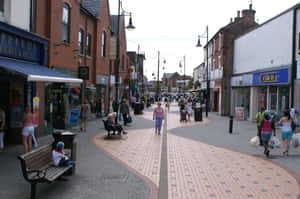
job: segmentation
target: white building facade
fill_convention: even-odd
[[[243,107],[245,119],[254,120],[257,112],[263,107],[282,116],[282,110],[293,106],[294,86],[294,78],[292,74],[296,74],[295,65],[295,56],[293,56],[295,50],[294,46],[295,42],[295,36],[299,35],[300,19],[297,9],[298,9],[298,4],[290,9],[269,20],[250,32],[238,38],[234,42],[233,75],[231,79],[231,115],[236,114],[235,110]],[[298,22],[296,25],[296,15]],[[297,28],[297,34],[294,33]],[[298,60],[300,61],[300,55]]]

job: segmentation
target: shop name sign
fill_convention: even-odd
[[[23,38],[13,34],[2,31],[0,31],[0,55],[8,57],[13,58],[21,59],[34,62],[40,62],[41,60],[41,55],[42,51],[41,44],[28,39]]]
[[[254,73],[253,76],[253,84],[255,85],[259,85],[278,84],[288,84],[289,82],[289,69],[287,68],[283,69],[269,71]]]
[[[80,66],[78,70],[79,70],[78,73],[78,77],[81,79],[85,80],[89,80],[89,67],[87,66]]]

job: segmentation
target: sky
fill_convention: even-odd
[[[186,75],[192,75],[193,69],[203,62],[204,58],[203,52],[203,48],[197,48],[196,45],[199,34],[205,36],[207,25],[209,30],[208,33],[209,39],[221,28],[229,23],[231,19],[237,16],[237,10],[249,9],[250,0],[183,0],[122,0],[122,8],[127,12],[132,12],[133,25],[137,28],[127,32],[127,51],[138,51],[138,46],[140,46],[140,52],[145,53],[146,59],[144,63],[144,74],[152,81],[152,72],[157,76],[158,56],[158,51],[160,51],[160,78],[164,72],[170,73],[175,72],[184,73],[183,69],[178,68],[185,55]],[[252,0],[253,8],[256,12],[256,22],[260,24],[288,9],[296,4],[300,2],[299,0]],[[117,14],[118,8],[118,0],[109,0],[111,14]],[[206,43],[206,38],[202,38],[201,41],[203,47]],[[167,64],[162,64],[165,58]],[[126,19],[128,25],[128,16]],[[162,69],[164,65],[165,70]]]

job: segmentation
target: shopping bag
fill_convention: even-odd
[[[129,114],[127,117],[127,122],[130,123],[132,122],[132,118]]]
[[[293,135],[292,140],[292,146],[295,148],[299,147],[299,143],[300,145],[299,140],[299,136],[295,135]]]
[[[270,140],[269,144],[270,148],[280,148],[281,144],[280,140],[276,137],[272,137]]]
[[[259,146],[259,138],[260,137],[256,136],[252,138],[251,137],[250,143],[252,147],[256,147]]]
[[[123,121],[123,118],[121,113],[119,113],[118,118],[119,121]]]

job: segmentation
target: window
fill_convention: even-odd
[[[89,56],[91,56],[91,36],[89,33],[86,38],[86,54]]]
[[[221,68],[221,56],[218,56],[218,68]]]
[[[101,49],[101,56],[104,57],[106,56],[106,50],[105,52],[106,48],[106,34],[103,30],[102,34],[102,38]]]
[[[0,12],[2,16],[4,13],[4,0],[0,0]]]
[[[69,8],[68,4],[64,3],[63,5],[62,20],[62,41],[65,43],[70,43],[70,6]]]
[[[216,60],[214,58],[213,61],[212,70],[214,70],[216,65]]]
[[[78,35],[78,46],[79,54],[83,54],[83,31],[84,30],[80,29]]]

